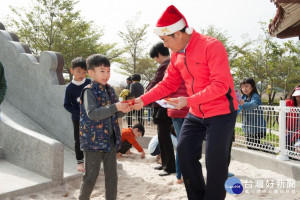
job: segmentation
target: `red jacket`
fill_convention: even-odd
[[[190,109],[187,107],[185,107],[181,109],[180,110],[168,108],[167,111],[168,116],[172,118],[185,118],[185,117]],[[184,81],[183,80],[178,89],[175,93],[170,94],[168,97],[172,98],[181,97],[186,97],[188,96],[186,87],[184,83]]]
[[[143,152],[143,149],[142,148],[136,140],[132,130],[132,128],[123,128],[122,131],[122,135],[121,142],[127,141],[135,147],[139,152]]]
[[[234,90],[234,85],[229,66],[228,57],[226,50],[222,43],[216,39],[208,36],[202,35],[194,31],[184,53],[172,52],[171,56],[171,60],[163,80],[147,93],[141,96],[141,98],[145,105],[162,98],[177,90],[184,79],[188,95],[187,101],[190,108],[190,112],[194,115],[202,118],[206,118],[230,113],[238,109],[238,104]]]

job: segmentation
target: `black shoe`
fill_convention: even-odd
[[[163,170],[163,166],[159,166],[157,167],[153,168],[156,170]]]
[[[164,171],[164,172],[159,174],[159,176],[167,176],[171,174],[172,174],[172,172]]]

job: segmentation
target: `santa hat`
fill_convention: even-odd
[[[174,33],[177,31],[181,30],[185,27],[186,27],[185,32],[188,34],[192,34],[193,30],[191,27],[188,27],[188,24],[185,18],[179,11],[175,6],[172,5],[168,7],[159,19],[156,25],[155,32],[155,33],[159,36],[169,35]]]

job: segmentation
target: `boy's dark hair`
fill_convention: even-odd
[[[95,67],[99,67],[103,65],[105,67],[110,67],[110,62],[107,57],[101,54],[94,54],[90,56],[89,56],[86,61],[88,70],[94,70]]]
[[[78,67],[83,68],[81,69],[87,70],[86,60],[84,58],[80,57],[78,57],[74,58],[71,62],[71,68],[74,69]]]
[[[240,84],[240,88],[241,88],[243,84],[247,84],[247,83],[251,85],[253,89],[250,95],[251,98],[253,94],[256,93],[258,94],[257,87],[256,89],[256,84],[254,80],[254,79],[247,77],[249,78],[243,78],[245,79],[241,80]],[[243,89],[240,89],[242,94],[244,94],[242,90]]]
[[[133,74],[132,77],[132,81],[140,81],[141,79],[141,78],[140,74]]]
[[[135,124],[132,128],[132,129],[137,128],[139,132],[143,133],[142,134],[142,138],[144,136],[145,130],[144,126],[142,124],[139,123]]]
[[[150,57],[152,58],[157,57],[159,56],[159,52],[162,56],[168,56],[170,55],[169,50],[169,49],[164,46],[163,42],[159,42],[154,45],[153,46],[150,51]]]

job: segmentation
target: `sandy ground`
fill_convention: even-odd
[[[118,200],[183,200],[187,199],[185,188],[183,184],[177,184],[175,174],[163,177],[157,175],[161,172],[153,169],[158,165],[155,160],[155,158],[146,153],[146,159],[140,159],[140,156],[137,151],[132,150],[133,154],[118,159],[118,173],[119,177],[118,184]],[[230,168],[230,172],[234,173],[237,178],[241,180],[244,188],[243,192],[239,195],[235,195],[227,193],[226,200],[234,200],[239,199],[246,200],[267,199],[300,200],[300,182],[295,182],[291,179],[285,176],[272,171],[259,169],[247,163],[243,163],[233,160],[231,161]],[[9,198],[9,200],[54,200],[77,199],[81,180],[79,177],[78,179],[68,182],[63,185],[59,186],[43,191],[13,198]],[[102,169],[91,197],[92,200],[105,200],[103,183],[104,179],[103,171]],[[203,168],[204,175],[206,173],[205,168]],[[203,157],[201,161],[203,165]]]

